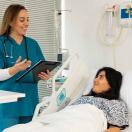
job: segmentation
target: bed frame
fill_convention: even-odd
[[[88,80],[89,75],[88,73],[88,69],[81,61],[78,55],[76,54],[71,56],[67,59],[67,60],[57,72],[53,77],[52,80],[52,93],[48,100],[44,100],[36,106],[36,107],[33,118],[32,120],[33,120],[39,116],[39,115],[43,114],[47,114],[52,113],[58,111],[62,109],[66,106],[70,104],[77,98],[82,95],[83,90],[86,88]],[[68,67],[67,66],[69,67],[69,74],[67,78],[63,84],[62,84],[58,90],[56,90],[56,80],[57,78],[64,69]],[[41,108],[43,108],[43,111],[40,113]]]

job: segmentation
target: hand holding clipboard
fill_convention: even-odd
[[[51,73],[48,69],[46,72],[47,73],[43,72],[39,73],[38,76],[41,80],[47,80],[51,77]]]
[[[49,71],[50,72],[62,63],[60,62],[50,61],[46,61],[40,60],[40,61],[30,68],[24,72],[21,76],[16,79],[16,81],[19,81],[23,78],[29,73],[32,72],[34,82],[36,82],[40,80],[42,78],[43,79],[42,75],[43,77],[44,75],[46,79],[47,77],[46,76],[48,75],[49,76],[49,73],[47,74],[48,73],[45,73]],[[41,78],[40,76],[41,73]]]

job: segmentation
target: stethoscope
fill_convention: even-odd
[[[13,43],[11,39],[7,36],[6,36],[3,42],[4,52],[5,59],[9,58],[13,59],[11,58],[15,58],[13,56]],[[28,54],[27,43],[25,35],[24,37],[23,35],[25,47],[26,54],[26,58],[28,61],[29,57]],[[10,43],[10,55],[8,52],[6,46],[6,42],[9,41]],[[6,66],[6,61],[4,64],[5,68]]]

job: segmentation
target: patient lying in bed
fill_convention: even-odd
[[[87,95],[83,96],[77,100],[70,106],[69,106],[58,112],[52,113],[53,114],[42,115],[35,120],[29,123],[25,124],[17,125],[10,128],[4,130],[4,132],[24,132],[44,132],[42,131],[51,132],[56,132],[60,131],[67,132],[74,132],[72,131],[81,132],[88,132],[86,131],[95,132],[120,132],[121,129],[125,129],[129,124],[128,119],[128,112],[126,104],[121,100],[120,99],[119,94],[120,96],[120,89],[122,81],[122,77],[121,73],[109,67],[104,67],[97,72],[91,92]]]

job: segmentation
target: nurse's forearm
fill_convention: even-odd
[[[8,71],[10,75],[11,76],[12,76],[19,72],[20,70],[14,66],[12,67],[10,67]]]
[[[10,75],[14,75],[19,72],[25,70],[29,67],[31,66],[31,61],[28,60],[28,62],[26,59],[20,62],[18,62],[13,66],[9,68],[9,73]]]
[[[0,81],[2,81],[6,80],[10,78],[14,75],[20,71],[16,66],[15,66],[8,68],[4,69],[0,69]]]
[[[8,69],[0,69],[0,81],[3,81],[8,79],[13,76],[9,73],[9,69],[11,68],[6,68]]]
[[[18,62],[13,66],[9,68],[4,69],[0,69],[0,81],[2,81],[6,80],[10,78],[14,75],[21,71],[25,70],[26,69],[31,65],[31,61],[24,60],[20,62]]]

